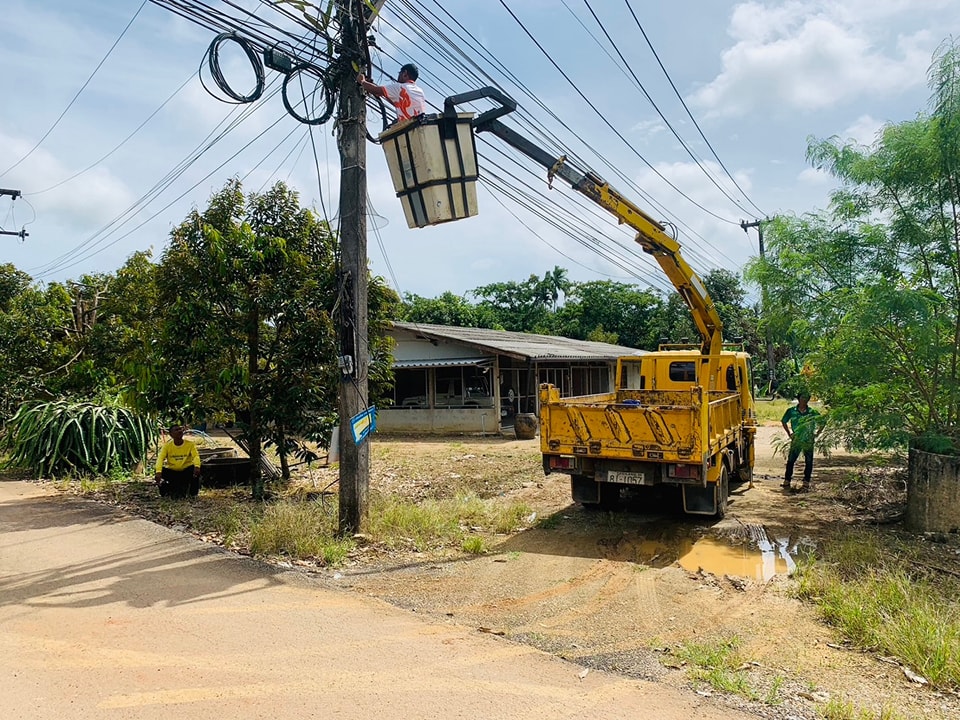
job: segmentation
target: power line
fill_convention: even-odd
[[[83,249],[96,241],[98,237],[111,234],[116,231],[111,228],[125,224],[183,175],[205,152],[221,141],[247,117],[261,105],[247,105],[238,117],[228,122],[232,116],[237,114],[240,106],[234,107],[186,157],[179,162],[149,190],[118,216],[77,246],[37,270],[44,275],[76,265],[81,260],[92,256],[89,255],[75,262],[71,262]],[[219,130],[225,123],[228,123],[224,130]],[[272,97],[279,91],[274,89]]]
[[[668,72],[630,4],[629,0],[624,1],[645,40],[678,99],[703,140],[723,170],[748,202],[757,210],[760,215],[765,215],[746,193],[736,180],[734,175],[728,170],[708,139],[687,105]]]
[[[584,0],[585,5],[622,62],[622,66],[629,75],[661,119],[689,156],[703,173],[722,194],[742,211],[746,212],[736,199],[729,194],[706,169],[699,157],[695,155],[693,151],[670,122],[653,99],[607,30],[603,23],[594,11],[588,0]]]
[[[128,135],[118,144],[112,149],[100,158],[83,169],[49,187],[42,190],[27,193],[27,195],[33,196],[43,194],[59,187],[85,174],[105,161],[115,153],[137,134],[177,95],[183,90],[195,74],[191,72],[187,79],[172,93],[145,119]]]
[[[434,17],[445,28],[456,35],[458,42],[447,38],[448,43],[455,46],[463,45],[472,48],[482,57],[487,57],[495,68],[537,106],[541,108],[573,137],[577,139],[578,144],[584,146],[629,187],[654,208],[708,247],[716,254],[727,258],[725,253],[700,235],[683,220],[667,209],[575,131],[481,44],[477,42],[456,18],[440,6],[441,10],[460,31],[454,29],[447,23]],[[562,154],[574,159],[587,168],[591,164],[581,158],[548,130],[544,124],[523,110],[521,104],[515,117],[532,136],[538,138],[558,156]],[[435,46],[435,40],[424,32],[433,26],[430,19],[425,16],[423,10],[413,7],[409,0],[403,0],[398,4],[411,10],[415,20],[406,19],[398,15],[422,41],[420,42],[403,34],[402,30],[391,24],[392,28],[414,47],[420,47],[426,45]],[[468,86],[477,83],[494,85],[510,96],[511,91],[502,87],[474,61],[468,60],[486,80],[480,80],[478,75],[474,75],[474,80],[464,80]],[[463,68],[469,75],[474,73],[456,58],[446,53],[452,65]],[[388,20],[382,19],[383,23],[390,24]]]
[[[499,0],[502,5],[530,39],[586,104],[623,142],[643,163],[671,188],[692,204],[719,221],[735,225],[737,222],[721,216],[710,210],[692,198],[681,190],[658,170],[641,154],[636,150],[596,107],[571,78],[558,64],[509,7],[504,0]]]
[[[425,30],[431,27],[429,19],[424,17],[419,11],[415,16],[415,20],[405,20],[411,29],[415,31],[420,35],[421,42],[404,35],[403,30],[392,24],[390,24],[394,31],[402,37],[409,41],[412,46],[421,47],[428,45],[434,46],[435,42],[431,37],[425,35]],[[634,187],[641,196],[647,199],[649,203],[662,211],[665,215],[670,216],[670,212],[660,206],[657,202],[614,166],[607,162],[614,170],[629,186]],[[542,122],[539,122],[532,118],[527,119],[526,115],[521,106],[519,114],[522,124],[538,132],[532,134],[545,136],[546,129]],[[556,152],[556,156],[563,155],[570,157],[576,157],[576,153],[570,151],[563,146],[563,142],[550,138],[549,146],[555,148],[559,148]],[[559,118],[535,96],[531,95],[532,99],[539,104],[564,127],[573,135],[575,135],[574,131]],[[479,83],[484,84],[498,84],[487,74],[485,82],[481,80],[465,80],[468,85]],[[448,67],[465,67],[457,58],[447,55],[450,60]],[[481,46],[480,52],[490,57],[492,62],[496,64],[500,62]],[[465,45],[470,46],[473,41],[468,37],[462,37],[458,35]],[[534,171],[529,168],[529,165],[523,165],[524,172],[534,174]],[[590,207],[589,212],[600,215],[598,209],[594,207]],[[690,228],[688,228],[693,236],[700,237],[697,233]],[[698,254],[694,248],[690,248],[691,255]],[[603,214],[604,222],[610,222],[609,218]],[[677,219],[678,223],[683,226],[687,225],[681,220]],[[603,156],[595,151],[593,152],[603,159]],[[444,27],[450,30],[450,26],[445,24]],[[385,18],[381,22],[390,23]],[[586,162],[581,161],[583,165],[588,166]],[[410,3],[400,3],[405,6]],[[470,64],[477,65],[472,60]],[[470,69],[464,69],[469,73]],[[397,19],[403,20],[402,16]],[[587,143],[588,148],[592,147]],[[455,18],[451,18],[455,23]],[[482,69],[477,68],[482,73]],[[481,152],[481,157],[485,157]],[[578,197],[576,201],[581,201]]]
[[[90,75],[50,128],[44,134],[40,139],[26,154],[0,174],[1,178],[17,167],[25,160],[33,154],[58,125],[80,96],[112,53],[138,16],[146,4],[147,0],[143,1],[133,16]]]

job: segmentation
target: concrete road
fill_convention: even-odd
[[[0,717],[5,720],[55,718],[374,718],[382,720],[417,718],[588,718],[746,719],[694,694],[598,672],[581,675],[582,668],[518,644],[468,628],[430,622],[414,614],[354,594],[320,587],[307,578],[240,558],[163,527],[30,483],[0,480]]]

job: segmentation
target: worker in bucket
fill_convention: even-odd
[[[407,120],[422,114],[426,112],[426,103],[424,94],[421,88],[416,84],[419,74],[418,68],[412,62],[402,66],[398,74],[396,82],[390,82],[382,86],[378,85],[367,80],[363,74],[358,75],[357,80],[364,90],[374,95],[382,97],[389,101],[396,109],[399,121]]]

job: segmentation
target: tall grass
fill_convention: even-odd
[[[884,707],[876,712],[862,708],[858,708],[850,701],[832,698],[818,709],[818,714],[825,720],[905,720],[904,716],[889,707]]]
[[[766,422],[775,422],[779,423],[784,414],[787,409],[793,402],[787,399],[783,399],[767,400],[757,399],[755,403],[755,407],[758,423],[762,424]]]
[[[960,688],[960,583],[944,578],[930,579],[921,566],[913,565],[894,548],[886,546],[878,534],[867,531],[852,531],[823,549],[820,557],[800,563],[797,574],[800,596],[816,603],[826,621],[836,626],[859,647],[894,656],[937,688]]]
[[[376,496],[372,498],[367,533],[373,540],[391,547],[412,547],[418,550],[434,547],[461,545],[468,532],[508,533],[520,528],[533,511],[524,503],[504,503],[494,500],[479,498],[471,493],[448,499],[425,500],[417,503],[390,496]],[[472,543],[470,552],[476,552],[476,545]]]
[[[470,554],[487,553],[490,535],[512,532],[523,526],[533,514],[526,504],[481,499],[471,494],[445,500],[408,501],[389,496],[373,495],[364,534],[365,541],[385,548],[423,551],[442,548],[455,548]],[[247,545],[252,553],[262,555],[277,555],[304,560],[313,559],[330,566],[341,564],[356,547],[356,539],[338,537],[337,502],[319,502],[285,499],[265,506],[251,505],[235,505],[217,511],[203,520],[208,528],[220,534],[225,545]],[[170,502],[187,514],[191,511],[191,504]]]
[[[254,554],[275,555],[285,555],[296,559],[313,558],[321,560],[328,565],[336,565],[343,561],[355,544],[352,539],[343,539],[336,536],[336,516],[329,513],[315,503],[280,502],[266,506],[260,518],[251,524],[249,532],[250,549]]]

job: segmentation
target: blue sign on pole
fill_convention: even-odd
[[[370,434],[376,430],[376,410],[375,406],[372,406],[351,418],[351,431],[355,444],[358,445]]]

